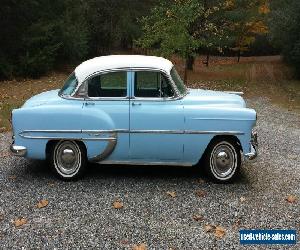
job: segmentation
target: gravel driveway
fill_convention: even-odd
[[[299,249],[300,209],[300,115],[270,104],[265,98],[249,99],[248,104],[259,112],[257,129],[259,134],[260,152],[258,162],[244,165],[241,178],[236,184],[222,185],[213,184],[204,177],[201,170],[196,168],[140,166],[136,167],[120,166],[103,166],[91,165],[87,174],[82,180],[75,182],[63,182],[56,179],[43,161],[34,161],[10,156],[6,151],[10,141],[10,134],[0,134],[0,249],[22,248],[26,249],[33,248],[66,249],[87,247],[101,249],[131,249],[135,245],[143,243],[150,249],[227,249],[246,248],[239,245],[239,228],[280,229],[298,229],[298,244],[290,249]],[[221,226],[227,232],[223,237],[217,238],[214,232],[205,232],[205,225]],[[18,217],[24,217],[28,223],[18,228],[13,224]],[[39,209],[35,206],[41,198],[49,201],[48,206]],[[118,199],[123,202],[124,207],[120,209],[113,208],[113,202]],[[290,203],[285,200],[290,194],[297,197],[296,202]],[[167,192],[177,192],[173,199]],[[282,249],[284,246],[271,246],[275,249]],[[195,215],[199,216],[198,220],[193,219]],[[199,190],[200,196],[195,194]]]

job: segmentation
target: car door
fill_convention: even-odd
[[[95,140],[87,140],[86,143],[90,156],[97,159],[97,161],[109,160],[116,161],[124,161],[128,159],[129,151],[129,88],[131,81],[131,73],[126,71],[111,71],[113,72],[100,73],[89,78],[86,82],[88,88],[87,92],[88,98],[84,101],[83,110],[84,118],[83,135],[86,131],[87,136],[93,136]],[[105,137],[107,140],[116,138],[110,145],[109,141],[105,141]],[[104,138],[102,142],[101,138]]]
[[[159,71],[151,70],[137,70],[132,72],[132,81],[130,107],[130,158],[133,160],[149,162],[177,162],[183,160],[183,139],[182,141],[184,123],[183,106],[180,100],[173,99],[175,92],[166,76]]]

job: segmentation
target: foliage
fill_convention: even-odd
[[[242,52],[248,51],[251,45],[255,42],[257,37],[268,33],[268,28],[265,21],[267,15],[270,11],[267,0],[225,0],[223,7],[223,11],[222,15],[225,20],[225,31],[227,40],[227,44],[225,44],[225,48],[229,47],[232,51],[237,51],[240,56],[241,51]]]
[[[169,56],[173,54],[177,54],[183,58],[188,59],[195,56],[199,50],[204,48],[207,49],[216,45],[220,34],[222,31],[217,24],[217,22],[212,21],[215,13],[220,9],[217,6],[209,7],[206,1],[192,0],[174,0],[172,1],[161,1],[159,5],[152,9],[150,15],[142,19],[143,31],[143,35],[137,42],[138,45],[144,48],[151,48],[158,54],[164,56]],[[187,64],[186,62],[185,69],[185,79],[186,81]]]
[[[26,1],[16,0],[14,1],[4,1],[0,13],[2,17],[0,21],[1,25],[3,38],[0,42],[0,78],[9,78],[15,75],[26,75],[35,77],[43,74],[54,67],[57,62],[65,61],[72,62],[76,60],[80,60],[85,56],[87,49],[87,39],[86,26],[83,20],[80,5],[80,0],[70,1],[69,0],[63,1],[55,0],[51,1],[43,0],[30,0]]]
[[[143,37],[138,40],[137,44],[141,47],[155,49],[158,54],[168,56],[175,53],[186,59],[194,56],[200,52],[204,52],[208,54],[213,51],[217,51],[221,53],[226,49],[231,49],[239,52],[248,50],[250,45],[255,41],[257,35],[267,34],[268,29],[265,23],[265,17],[269,12],[269,7],[266,0],[215,0],[211,1],[201,0],[167,0],[161,1],[160,5],[154,8],[149,16],[142,18],[143,32]]]
[[[84,59],[112,53],[116,49],[122,50],[135,49],[135,44],[157,54],[165,56],[176,54],[186,59],[188,63],[192,65],[193,59],[197,54],[219,54],[226,55],[238,52],[257,54],[274,53],[273,45],[282,50],[286,60],[296,66],[300,64],[300,42],[299,21],[300,5],[299,1],[270,0],[113,0],[29,0],[25,1],[17,0],[2,0],[0,11],[0,26],[1,30],[0,49],[0,78],[12,78],[20,75],[37,77],[62,64],[76,64]],[[268,26],[265,24],[268,18]]]
[[[296,68],[296,72],[300,75],[299,71],[300,63],[300,7],[300,2],[296,0],[287,1],[279,0],[274,0],[271,5],[271,13],[269,21],[271,32],[271,37],[272,41],[277,47],[281,49],[285,60],[291,64]]]

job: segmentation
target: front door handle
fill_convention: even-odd
[[[132,106],[141,106],[143,104],[139,103],[132,102]]]
[[[85,102],[85,104],[83,105],[87,106],[91,105],[95,105],[95,103],[93,102]]]

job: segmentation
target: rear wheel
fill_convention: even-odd
[[[204,157],[204,161],[205,167],[207,174],[211,177],[214,182],[221,183],[227,183],[231,182],[238,176],[240,169],[241,163],[241,159],[240,148],[234,140],[230,139],[225,139],[219,138],[212,141],[206,150]]]
[[[65,180],[72,180],[76,179],[81,176],[84,172],[86,167],[87,162],[86,153],[85,147],[78,143],[74,141],[64,140],[66,141],[60,141],[52,147],[51,158],[51,164],[56,174],[61,178]]]

